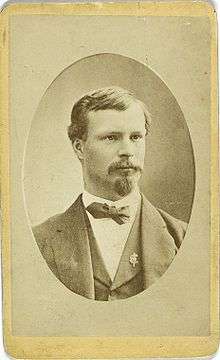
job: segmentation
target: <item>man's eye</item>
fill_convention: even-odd
[[[115,135],[106,135],[104,138],[104,140],[113,141],[117,140],[117,136]]]
[[[133,141],[138,141],[142,139],[144,137],[142,135],[138,134],[134,135],[132,135],[131,138]]]

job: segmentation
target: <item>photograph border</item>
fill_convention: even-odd
[[[3,321],[5,349],[9,355],[18,358],[57,358],[61,359],[80,358],[116,358],[125,357],[129,358],[146,357],[180,357],[203,356],[214,354],[217,350],[219,342],[219,322],[218,317],[219,307],[218,270],[219,248],[218,160],[218,128],[217,95],[217,28],[215,11],[210,3],[202,1],[197,2],[191,1],[169,1],[152,2],[108,3],[65,4],[61,3],[21,4],[9,4],[2,10],[0,18],[0,30],[1,38],[0,45],[1,51],[0,86],[1,92],[0,105],[1,152],[1,185],[2,195],[1,199],[2,215],[2,259],[3,281]],[[95,15],[134,16],[208,16],[210,20],[211,34],[211,156],[210,172],[211,176],[210,192],[211,196],[210,253],[211,262],[210,273],[210,336],[203,337],[192,336],[188,337],[142,337],[39,337],[18,337],[12,335],[11,322],[11,272],[10,221],[10,164],[9,151],[11,139],[9,133],[9,23],[10,15],[38,15],[83,15],[91,16]]]

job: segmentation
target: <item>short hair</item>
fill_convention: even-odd
[[[68,135],[72,143],[73,143],[76,138],[86,140],[87,135],[88,121],[88,113],[92,111],[106,110],[110,110],[123,111],[127,110],[132,103],[138,103],[142,109],[145,117],[145,123],[146,133],[148,135],[151,121],[151,116],[145,104],[141,101],[135,97],[133,93],[122,88],[118,87],[108,87],[91,91],[78,100],[74,105],[72,109],[71,116],[71,123],[68,127]]]

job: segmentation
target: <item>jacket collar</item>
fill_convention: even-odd
[[[59,274],[63,283],[74,292],[79,294],[88,298],[94,298],[94,285],[92,264],[90,250],[88,234],[85,218],[85,211],[82,203],[81,194],[74,203],[64,214],[64,225],[63,230],[65,238],[64,244],[68,243],[71,250],[66,260],[66,268],[61,267],[61,261],[56,262]]]
[[[148,288],[155,280],[162,276],[169,266],[173,260],[177,251],[177,247],[176,246],[173,238],[169,233],[165,222],[156,209],[142,194],[142,214],[141,231],[142,257],[144,277],[144,289]]]

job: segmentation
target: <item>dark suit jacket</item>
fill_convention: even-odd
[[[94,283],[92,263],[89,244],[88,231],[85,220],[86,212],[80,195],[70,208],[63,213],[50,218],[45,222],[33,228],[34,235],[40,250],[49,267],[58,279],[68,288],[72,291],[88,298],[94,299]],[[142,256],[142,261],[144,284],[145,290],[160,277],[167,269],[173,260],[180,246],[186,230],[186,224],[163,211],[154,207],[143,195],[142,198],[141,212]]]

